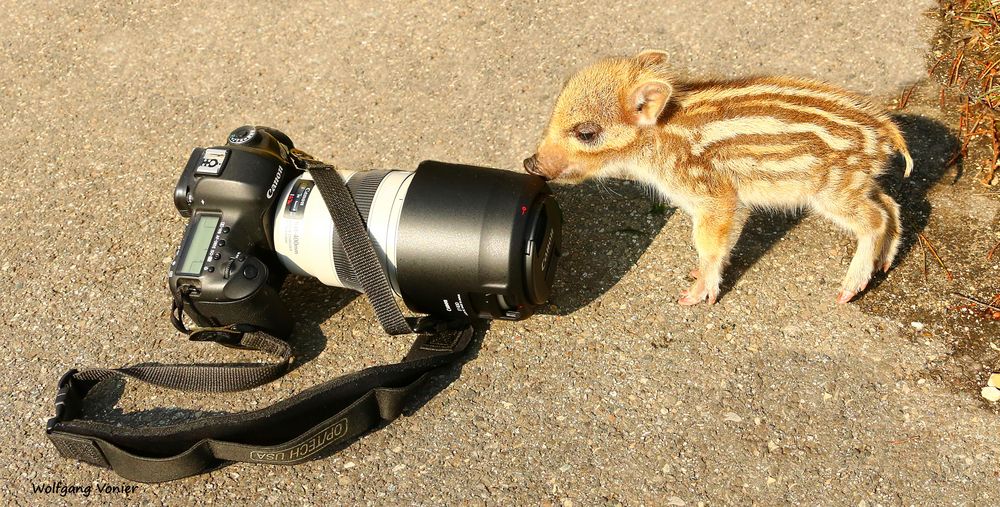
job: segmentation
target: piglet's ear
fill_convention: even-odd
[[[640,127],[647,127],[654,126],[668,103],[674,89],[668,82],[659,80],[651,80],[639,83],[633,90],[629,99],[634,124]]]
[[[668,55],[665,51],[659,50],[645,50],[636,54],[634,57],[642,66],[650,67],[666,63]]]

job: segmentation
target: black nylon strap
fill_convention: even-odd
[[[338,449],[379,424],[394,420],[400,415],[408,397],[441,368],[452,364],[459,359],[473,336],[473,328],[420,335],[405,359],[400,363],[373,367],[323,383],[267,408],[250,412],[209,417],[170,426],[139,428],[121,427],[97,421],[72,419],[57,422],[47,434],[62,456],[112,469],[123,478],[143,482],[162,482],[207,472],[231,462],[243,462],[290,465],[300,463]],[[73,416],[93,384],[79,381],[70,373],[61,383],[60,396]]]
[[[363,223],[356,205],[342,178],[333,166],[319,161],[299,150],[292,149],[292,155],[301,168],[309,171],[313,178],[328,209],[351,265],[383,328],[387,333],[395,335],[413,333],[400,310],[393,296],[393,292]]]
[[[280,361],[274,363],[221,365],[138,365],[115,369],[89,369],[73,373],[74,380],[92,385],[114,377],[127,376],[164,387],[187,391],[208,392],[226,392],[246,390],[266,384],[282,376],[287,370],[292,358],[292,349],[287,343],[263,332],[244,333],[225,329],[200,329],[193,332],[190,339],[200,341],[215,341],[231,346],[264,352],[279,357]],[[206,337],[207,333],[215,336]],[[234,333],[238,336],[229,336]]]

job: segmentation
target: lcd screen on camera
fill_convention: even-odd
[[[182,275],[199,276],[201,272],[205,258],[211,244],[215,230],[221,217],[215,216],[200,215],[194,225],[191,234],[181,258],[177,273]]]

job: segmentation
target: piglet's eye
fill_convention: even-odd
[[[587,122],[576,125],[573,129],[573,135],[580,141],[587,144],[594,142],[600,134],[602,130],[600,126],[591,122]]]

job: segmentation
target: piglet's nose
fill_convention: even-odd
[[[538,161],[537,154],[525,159],[523,163],[525,171],[529,173],[543,178],[548,179],[541,171],[538,166]]]

